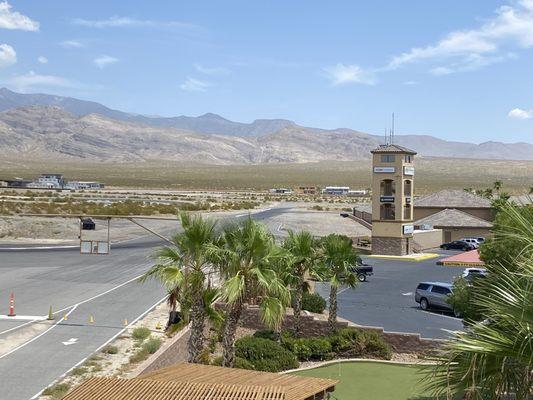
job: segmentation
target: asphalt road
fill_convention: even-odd
[[[125,318],[130,324],[164,298],[165,294],[156,282],[139,283],[137,278],[144,273],[151,264],[149,257],[155,247],[166,243],[155,237],[149,236],[112,246],[110,255],[79,255],[79,248],[60,248],[9,250],[10,246],[0,247],[0,314],[7,314],[9,295],[12,290],[15,294],[15,310],[18,316],[47,316],[50,305],[55,310],[63,310],[58,313],[57,323],[13,351],[0,356],[0,399],[26,400],[31,398],[122,332]],[[18,331],[28,321],[10,320],[0,320],[0,340]],[[251,214],[254,219],[262,221],[288,210],[280,207]],[[244,218],[249,214],[244,212],[235,216],[223,218],[227,220]],[[94,315],[94,324],[89,324],[89,315]],[[67,321],[61,318],[68,313]]]
[[[452,282],[454,277],[461,274],[463,269],[459,267],[440,266],[436,265],[437,259],[456,253],[449,251],[439,251],[443,257],[417,262],[396,261],[362,257],[368,263],[374,267],[374,275],[369,277],[367,281],[359,284],[355,289],[341,288],[338,297],[339,315],[357,324],[381,327],[390,332],[415,332],[426,338],[445,338],[449,336],[449,331],[462,330],[462,322],[448,313],[435,310],[429,311],[422,311],[414,300],[414,292],[419,282],[426,281]],[[325,284],[317,284],[317,290],[326,300],[329,295],[329,286]]]

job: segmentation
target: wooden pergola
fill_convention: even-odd
[[[87,381],[65,396],[63,400],[245,400],[300,400],[325,399],[328,393],[333,391],[338,381],[329,379],[316,378],[228,368],[207,365],[180,363],[132,379],[110,378],[94,378]]]

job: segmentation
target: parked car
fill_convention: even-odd
[[[350,268],[351,272],[355,273],[357,277],[357,279],[361,282],[367,281],[367,277],[373,275],[373,267],[364,262],[360,257],[357,257],[356,265]]]
[[[463,241],[471,244],[476,248],[478,248],[481,243],[478,239],[479,238],[470,237],[466,237],[468,238],[461,238],[460,241]]]
[[[425,311],[434,308],[440,309],[452,312],[456,317],[460,316],[447,301],[448,296],[453,292],[453,284],[440,282],[421,282],[417,287],[415,293],[415,301],[419,304],[421,309]]]
[[[485,237],[476,237],[476,238],[480,244],[484,243],[486,241]]]
[[[341,215],[340,216],[344,218],[350,217],[349,216],[349,214],[344,212],[339,214]]]
[[[466,251],[475,249],[476,247],[470,243],[460,240],[456,241],[454,241],[447,243],[442,244],[440,247],[441,249],[450,250],[452,249],[457,250],[461,250]]]
[[[479,278],[483,278],[487,276],[488,272],[485,268],[467,268],[462,272],[462,277],[466,279],[469,283],[470,282],[474,279]]]

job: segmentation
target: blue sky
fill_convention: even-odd
[[[213,112],[234,120],[248,122],[256,118],[288,118],[303,125],[326,128],[347,127],[380,135],[390,123],[390,113],[395,112],[397,134],[428,134],[447,139],[481,142],[490,140],[533,142],[533,0],[490,1],[355,1],[281,0],[263,1],[85,1],[0,1],[0,85],[22,92],[45,92],[93,100],[124,111],[171,116]]]

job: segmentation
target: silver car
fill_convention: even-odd
[[[447,301],[448,296],[453,292],[453,284],[440,282],[421,282],[417,287],[415,294],[415,300],[420,306],[421,310],[428,310],[431,308],[438,308],[453,312],[457,317],[458,315],[454,311],[452,306]]]

